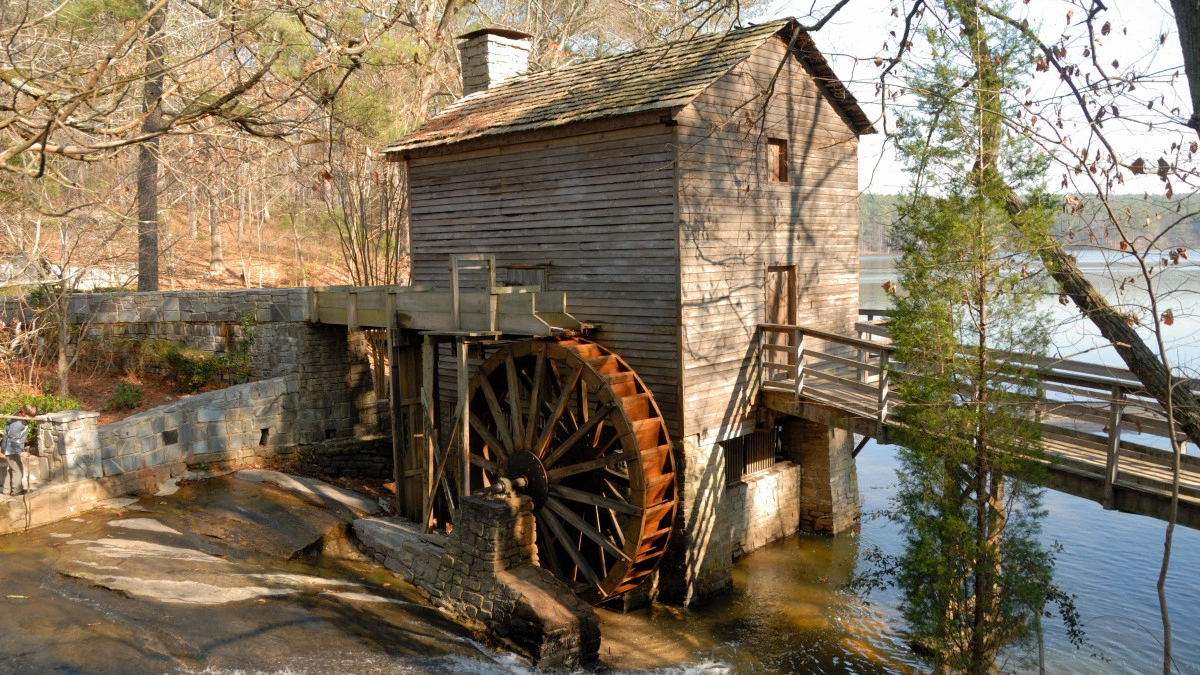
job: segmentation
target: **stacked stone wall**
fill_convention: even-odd
[[[363,332],[349,332],[343,327],[310,323],[310,291],[306,288],[211,290],[146,293],[73,293],[68,302],[70,322],[83,328],[86,338],[100,345],[93,358],[117,358],[103,349],[120,340],[160,341],[213,354],[231,353],[245,336],[245,330],[253,331],[250,359],[250,382],[290,375],[298,377],[298,403],[296,421],[301,424],[294,442],[304,444],[369,435],[387,427],[387,419],[380,414],[369,358],[370,345]],[[0,304],[0,314],[9,322],[14,318],[28,319],[20,298],[5,297]],[[164,375],[160,367],[143,366],[151,375]],[[249,327],[243,325],[243,317],[253,320]],[[97,365],[123,366],[115,362]]]
[[[735,559],[777,540],[795,533],[799,529],[800,515],[801,466],[786,461],[778,463],[770,469],[744,478],[728,486],[726,497],[729,510],[731,529],[732,554]]]
[[[297,458],[301,471],[318,472],[328,476],[360,478],[385,479],[389,480],[393,478],[393,448],[390,436],[376,435],[370,437],[327,441],[301,446],[297,454]]]
[[[362,547],[379,562],[415,585],[434,604],[470,626],[486,631],[493,639],[530,657],[539,668],[573,667],[596,659],[600,642],[599,621],[593,609],[547,571],[537,566],[536,535],[532,501],[527,496],[507,494],[502,487],[463,498],[454,518],[455,526],[450,535],[421,535],[417,526],[402,520],[356,520],[353,529]]]
[[[693,434],[674,445],[678,496],[675,527],[658,573],[658,592],[661,599],[675,604],[690,605],[721,593],[732,587],[732,531],[726,493],[725,460],[723,446],[713,440],[701,440]]]
[[[98,439],[103,475],[110,476],[174,462],[245,466],[289,452],[296,444],[297,435],[304,433],[306,424],[299,420],[299,381],[295,374],[199,394],[98,427]]]

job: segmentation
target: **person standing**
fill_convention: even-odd
[[[4,471],[0,471],[0,495],[3,494],[4,482],[10,473],[14,473],[10,486],[11,494],[20,495],[24,493],[24,470],[21,455],[25,448],[28,437],[29,425],[28,418],[36,416],[36,409],[31,405],[26,405],[21,410],[18,416],[9,420],[5,427],[3,440],[0,445],[5,460],[7,465]]]

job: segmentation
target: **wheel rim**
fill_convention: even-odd
[[[472,489],[486,487],[503,477],[519,481],[534,500],[540,563],[591,602],[601,602],[634,590],[653,573],[667,545],[676,503],[673,462],[663,418],[648,388],[624,361],[594,342],[573,339],[557,341],[523,341],[500,348],[481,365],[469,388],[471,479]]]

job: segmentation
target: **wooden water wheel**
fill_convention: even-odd
[[[502,476],[514,481],[535,503],[539,563],[595,604],[636,588],[653,572],[666,548],[676,503],[673,461],[665,424],[650,391],[624,360],[595,343],[578,339],[554,341],[525,340],[500,348],[481,365],[469,386],[471,488],[487,487]]]

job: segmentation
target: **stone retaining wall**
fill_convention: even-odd
[[[535,521],[529,496],[504,494],[502,487],[463,498],[454,519],[456,525],[450,535],[422,535],[416,525],[400,519],[372,519],[355,521],[354,532],[361,545],[373,558],[416,586],[429,601],[472,628],[486,631],[494,640],[530,657],[539,668],[570,668],[596,660],[600,643],[599,621],[593,609],[537,563]]]
[[[730,515],[733,555],[735,559],[764,546],[771,542],[793,534],[800,528],[800,494],[802,471],[798,465],[786,461],[778,463],[769,470],[752,475],[728,486],[726,496]]]
[[[213,354],[230,353],[245,335],[242,317],[252,318],[253,343],[250,350],[250,381],[255,381],[290,375],[297,375],[303,424],[294,442],[309,443],[367,435],[388,428],[378,409],[365,336],[360,332],[349,332],[343,327],[310,323],[310,288],[285,288],[279,289],[209,290],[148,293],[78,293],[69,298],[70,323],[84,327],[85,338],[99,343],[101,357],[105,346],[119,340],[160,341]],[[8,320],[25,315],[20,298],[0,297],[0,316]]]
[[[302,446],[296,454],[300,470],[308,472],[318,472],[328,476],[381,479],[391,480],[393,476],[393,450],[391,436],[378,435],[365,438],[345,439],[323,442]]]
[[[299,377],[290,375],[189,396],[178,401],[131,416],[123,420],[99,427],[97,435],[103,475],[110,476],[181,460],[188,464],[232,462],[239,465],[252,464],[255,460],[275,458],[281,450],[289,450],[297,444],[297,438],[320,421],[312,419],[311,411],[300,410]]]

